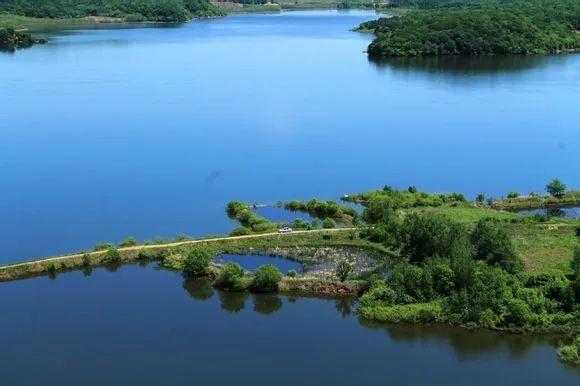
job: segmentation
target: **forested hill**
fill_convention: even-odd
[[[548,54],[580,50],[580,0],[556,0],[550,1],[534,0],[524,1],[506,0],[493,3],[470,1],[454,3],[448,2],[448,7],[439,7],[432,9],[427,6],[429,0],[420,0],[420,10],[412,11],[400,17],[384,18],[362,24],[360,28],[374,31],[377,37],[370,45],[368,51],[370,56],[483,55],[518,54]]]
[[[223,15],[223,11],[206,0],[0,0],[0,13],[42,18],[80,18],[90,16],[97,16],[121,18],[130,21],[149,21],[172,22],[185,21],[197,17],[207,17]]]

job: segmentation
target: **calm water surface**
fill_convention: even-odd
[[[346,193],[390,185],[401,187],[416,185],[424,190],[497,196],[510,191],[541,191],[547,180],[557,176],[573,187],[580,185],[580,137],[578,109],[580,90],[580,55],[554,57],[392,61],[373,63],[363,53],[372,36],[349,31],[361,22],[377,17],[373,12],[320,11],[262,15],[239,15],[169,27],[79,31],[51,35],[51,44],[0,56],[0,222],[1,262],[90,248],[98,241],[117,242],[131,235],[143,240],[160,236],[224,234],[235,226],[223,213],[230,198],[258,202],[311,198],[332,199]]]
[[[555,207],[553,208],[545,208],[519,211],[518,213],[525,215],[533,215],[537,214],[542,215],[548,215],[553,217],[572,218],[580,218],[580,207]]]
[[[342,385],[498,385],[513,386],[578,385],[580,373],[560,365],[550,339],[433,327],[379,325],[357,320],[351,299],[295,298],[271,295],[230,294],[217,291],[202,281],[186,280],[174,273],[133,265],[120,267],[115,273],[103,268],[87,272],[61,273],[55,280],[46,277],[0,284],[0,327],[3,331],[0,349],[0,370],[3,385],[27,386],[57,384],[61,386],[94,385],[265,385]]]

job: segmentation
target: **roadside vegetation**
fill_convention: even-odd
[[[308,201],[290,201],[283,204],[285,209],[292,211],[307,213],[313,217],[325,221],[328,219],[341,223],[347,226],[357,225],[359,222],[359,214],[354,207],[340,205],[333,201],[320,201],[315,198]]]
[[[539,0],[519,1],[515,0],[499,1],[490,1],[458,0],[456,1],[408,0],[389,3],[393,9],[405,8],[415,10],[400,16],[380,19],[361,24],[359,30],[375,32],[376,39],[369,45],[368,52],[370,57],[416,56],[467,55],[479,56],[486,55],[515,55],[550,54],[574,51],[580,49],[580,36],[577,32],[580,28],[580,0],[561,0],[549,1]]]

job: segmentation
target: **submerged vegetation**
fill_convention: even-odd
[[[408,56],[470,55],[507,55],[551,54],[576,50],[580,48],[580,36],[577,32],[580,28],[580,0],[565,0],[547,1],[541,0],[519,1],[485,1],[463,0],[444,2],[437,2],[427,0],[399,1],[391,5],[420,9],[400,16],[379,19],[361,24],[360,29],[373,31],[377,37],[368,48],[369,55],[375,57]]]

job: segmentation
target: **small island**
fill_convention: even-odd
[[[394,3],[394,10],[404,9],[408,11],[399,16],[379,19],[361,24],[358,30],[375,32],[376,39],[369,45],[368,54],[372,57],[431,56],[462,55],[466,56],[555,54],[572,52],[580,49],[580,26],[578,16],[580,12],[580,0],[556,0],[549,3],[539,0],[531,0],[526,2],[510,1],[497,3],[480,1],[462,0],[455,2],[434,2],[426,0],[412,1],[403,0]]]
[[[4,29],[0,29],[0,51],[5,51],[12,52],[17,49],[30,47],[36,44],[43,44],[47,42],[45,39],[34,38],[30,33],[24,32],[16,31],[12,28],[8,28]]]

